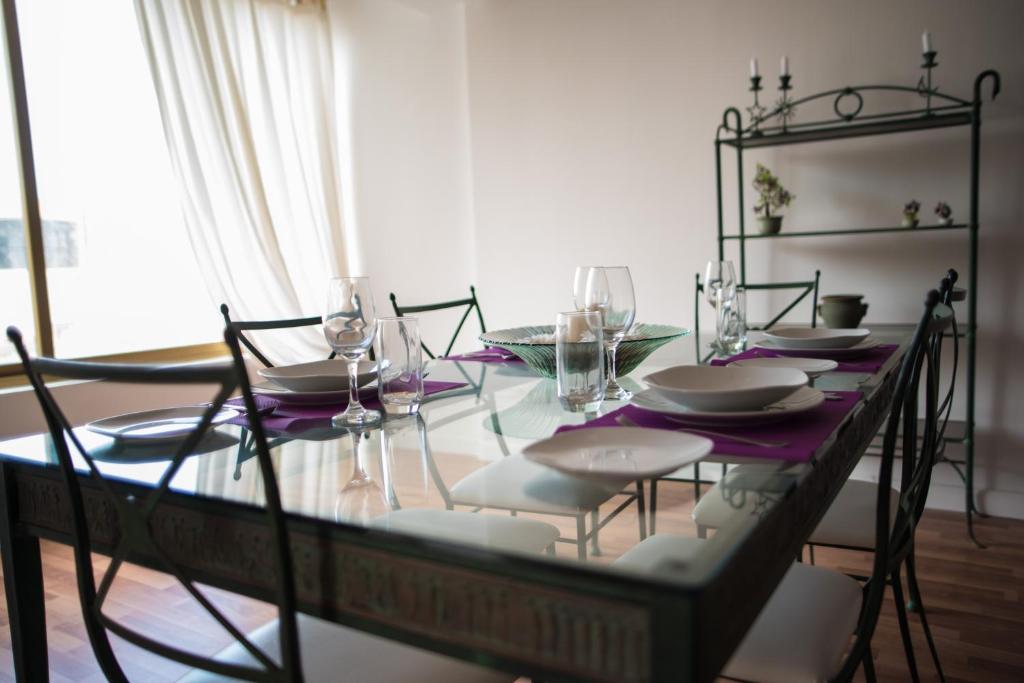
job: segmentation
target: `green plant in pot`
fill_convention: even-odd
[[[775,234],[780,231],[783,217],[776,213],[782,208],[788,206],[795,196],[781,186],[777,177],[773,175],[769,169],[758,162],[752,187],[760,194],[758,200],[754,207],[754,211],[758,216],[762,234]]]

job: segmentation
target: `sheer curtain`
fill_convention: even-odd
[[[332,58],[326,13],[318,2],[298,6],[267,0],[136,0],[135,7],[159,102],[167,143],[179,185],[186,224],[208,289],[215,300],[227,302],[235,319],[289,318],[320,313],[327,277],[349,274],[343,233]],[[265,340],[266,352],[277,362],[326,356],[326,346],[319,329],[311,328]]]

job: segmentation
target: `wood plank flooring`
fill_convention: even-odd
[[[1024,681],[1024,521],[989,518],[978,521],[978,535],[990,547],[977,550],[965,536],[962,515],[929,510],[919,527],[917,556],[922,591],[948,682]],[[137,567],[127,567],[120,576],[110,611],[135,625],[177,639],[178,644],[214,654],[231,639],[208,619],[171,577]],[[44,541],[43,546],[51,678],[55,681],[102,681],[79,616],[73,563],[68,548]],[[880,622],[872,648],[880,681],[909,681],[891,597]],[[115,639],[115,648],[131,681],[173,681],[184,675],[185,669]],[[690,484],[665,484],[659,487],[659,532],[694,533],[689,514],[693,502]],[[250,630],[274,617],[274,610],[266,604],[211,590],[217,601],[243,630]],[[631,514],[624,514],[602,531],[601,544],[605,554],[595,561],[609,561],[636,542],[636,518]],[[870,554],[817,549],[816,564],[864,574],[870,566]],[[916,616],[911,619],[923,681],[937,680]],[[0,681],[14,680],[8,628],[0,628]],[[576,551],[570,546],[560,546],[559,555],[571,556]],[[5,604],[0,619],[6,627],[7,616]],[[96,566],[103,567],[107,560],[97,557]]]

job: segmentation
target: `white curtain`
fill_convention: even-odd
[[[318,2],[292,6],[280,0],[136,0],[135,6],[156,89],[169,151],[178,179],[186,223],[203,276],[214,299],[228,304],[235,320],[291,318],[319,314],[328,277],[349,274],[343,232],[332,57],[326,13]],[[313,327],[288,333],[266,333],[260,346],[277,362],[326,357],[327,349],[320,330]]]

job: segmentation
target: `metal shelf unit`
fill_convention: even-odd
[[[923,66],[928,72],[915,87],[888,85],[851,86],[823,92],[795,100],[788,99],[789,75],[781,78],[782,97],[774,109],[766,110],[758,106],[757,95],[761,89],[759,76],[751,79],[755,106],[747,109],[752,115],[745,127],[739,110],[732,106],[725,110],[715,138],[715,155],[718,217],[717,230],[719,259],[724,259],[726,242],[735,242],[739,252],[739,279],[746,285],[746,242],[753,239],[810,238],[856,234],[908,233],[967,229],[970,249],[966,287],[967,325],[961,327],[966,347],[966,413],[962,436],[949,440],[964,445],[963,461],[949,461],[960,475],[965,485],[967,532],[974,541],[973,516],[979,513],[974,494],[977,269],[978,265],[980,134],[983,84],[989,80],[993,101],[1000,91],[1001,79],[997,71],[986,69],[975,78],[972,99],[968,100],[941,93],[931,83],[931,69],[936,66],[935,53],[926,53]],[[743,155],[745,150],[956,127],[970,126],[970,208],[968,222],[949,225],[929,225],[914,227],[859,227],[785,232],[773,235],[747,234],[745,225]],[[723,212],[722,147],[735,150],[737,165],[738,223],[736,231],[726,235]],[[864,96],[880,92],[911,92],[925,100],[925,108],[862,115]],[[795,106],[831,98],[836,118],[794,124],[790,122]]]

